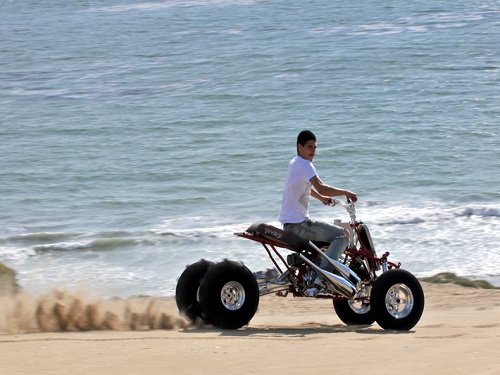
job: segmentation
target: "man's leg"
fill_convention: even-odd
[[[300,237],[313,241],[330,243],[326,253],[329,257],[335,260],[338,260],[347,246],[349,241],[348,238],[348,234],[344,228],[336,225],[325,222],[307,219],[307,220],[301,223],[290,225],[287,226],[286,231],[294,234]],[[328,264],[326,260],[322,260],[321,266],[324,266]]]

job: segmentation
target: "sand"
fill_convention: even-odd
[[[76,331],[75,322],[66,320],[65,332],[40,332],[36,322],[15,327],[4,319],[2,328],[12,333],[0,333],[0,374],[149,374],[311,374],[315,373],[342,374],[500,374],[500,290],[473,289],[449,284],[442,285],[423,283],[426,299],[426,307],[420,323],[409,332],[384,331],[376,323],[371,326],[346,326],[336,316],[329,300],[268,296],[261,298],[259,309],[249,326],[235,331],[223,331],[209,327],[184,326],[183,320],[177,316],[175,302],[171,299],[156,301],[139,300],[140,307],[135,314],[129,300],[114,302],[128,306],[125,310],[112,312],[98,301],[87,305],[87,310],[98,311],[101,316],[92,318],[97,327],[86,326],[87,331]],[[101,325],[106,321],[106,313],[115,314],[112,326]],[[75,304],[65,296],[66,312]],[[16,313],[30,315],[29,309],[25,307]]]

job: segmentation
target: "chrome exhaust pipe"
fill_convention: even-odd
[[[361,279],[349,268],[343,264],[329,257],[325,254],[323,253],[324,257],[334,268],[342,276],[348,280],[352,283],[357,286],[361,281]]]
[[[302,260],[315,269],[318,273],[322,275],[325,280],[338,292],[347,298],[352,298],[356,293],[356,288],[351,282],[344,278],[322,269],[303,255],[299,254],[300,259]]]
[[[339,274],[352,283],[357,286],[361,280],[352,270],[340,262],[329,257],[315,245],[311,241],[310,244],[317,253],[322,257],[328,261],[328,262]]]

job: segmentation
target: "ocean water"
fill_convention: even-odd
[[[288,161],[294,156],[296,134],[303,129],[312,129],[318,137],[318,152],[314,162],[321,178],[330,184],[354,190],[359,196],[358,215],[369,226],[378,251],[391,251],[391,257],[419,277],[447,271],[500,284],[500,5],[499,1],[423,0],[414,2],[257,0],[125,1],[11,1],[0,1],[0,245],[0,261],[15,269],[22,287],[35,293],[57,286],[102,295],[174,295],[176,280],[186,265],[202,258],[217,260],[228,258],[242,261],[255,272],[273,266],[259,244],[233,236],[256,220],[276,223]],[[311,216],[324,219],[347,218],[340,208],[329,208],[312,201]]]

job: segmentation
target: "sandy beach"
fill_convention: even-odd
[[[410,332],[383,331],[377,324],[370,326],[346,326],[336,316],[329,300],[268,296],[262,297],[258,312],[248,327],[234,331],[223,331],[207,327],[186,327],[177,314],[174,299],[162,300],[164,316],[172,325],[167,329],[150,329],[138,325],[133,329],[50,332],[0,333],[0,374],[189,374],[300,374],[316,372],[343,374],[366,372],[373,374],[499,374],[500,368],[500,290],[473,289],[449,284],[444,285],[423,283],[426,296],[426,307],[420,323]]]

